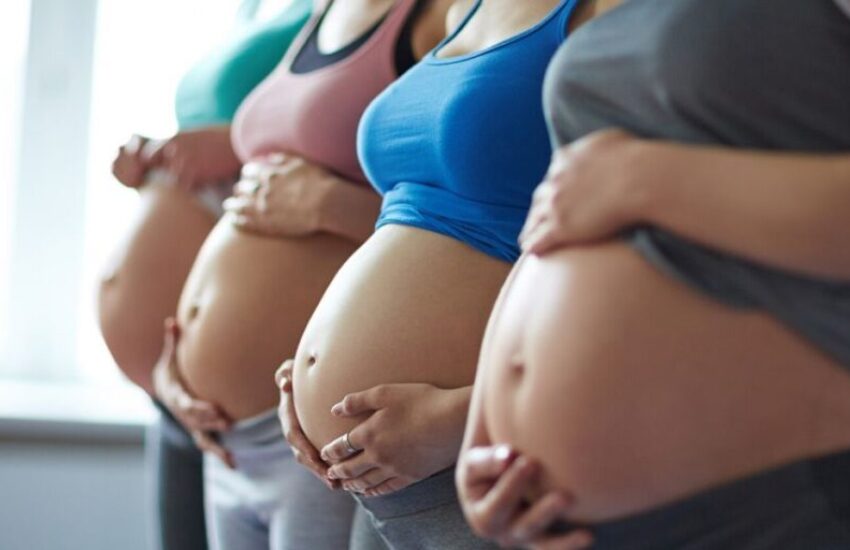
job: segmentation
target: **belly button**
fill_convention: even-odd
[[[521,377],[524,375],[526,367],[522,357],[518,354],[513,356],[512,356],[508,367],[511,374],[516,377]]]
[[[307,366],[308,368],[314,366],[317,362],[317,355],[315,352],[311,352],[307,360]]]
[[[196,303],[190,306],[188,313],[188,317],[190,321],[195,319],[198,315],[200,312],[200,306]]]

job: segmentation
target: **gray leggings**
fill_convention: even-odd
[[[499,548],[494,544],[475,536],[467,524],[461,510],[454,483],[454,469],[448,469],[393,494],[375,498],[356,497],[387,547],[393,550],[478,550]],[[378,550],[381,546],[377,539],[364,528],[362,537],[354,537],[350,550]]]
[[[840,514],[834,498],[829,495],[817,473],[818,464],[813,461],[804,461],[780,468],[701,493],[691,498],[633,517],[592,527],[596,540],[593,550],[850,550],[850,529]],[[850,490],[847,484],[850,472],[844,472],[844,493]]]
[[[215,550],[338,550],[348,548],[355,502],[347,493],[331,491],[296,461],[291,450],[284,440],[275,410],[258,417],[237,423],[232,430],[221,436],[221,443],[232,453],[238,468],[232,471],[215,456],[207,454],[204,459],[205,494],[210,547]]]

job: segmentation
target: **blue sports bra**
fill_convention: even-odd
[[[440,58],[435,55],[464,28],[482,4],[479,0],[459,27],[425,58],[379,96],[365,112],[358,130],[358,154],[368,178],[385,199],[376,227],[392,224],[412,226],[449,236],[502,261],[513,262],[520,256],[517,238],[530,206],[532,193],[544,176],[552,153],[542,106],[543,79],[549,62],[566,35],[567,23],[579,0],[564,0],[538,24],[515,36],[486,49],[456,57]]]

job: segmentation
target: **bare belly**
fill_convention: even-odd
[[[601,521],[633,514],[761,470],[850,446],[850,375],[765,315],[729,309],[660,274],[623,243],[610,244],[561,251],[543,259],[527,258],[517,267],[495,318],[482,358],[485,424],[493,442],[507,442],[542,461],[546,473],[542,485],[570,490],[578,498],[574,520]]]
[[[272,408],[278,401],[278,392],[273,380],[274,370],[286,359],[293,357],[305,325],[331,279],[355,248],[352,243],[330,235],[288,239],[262,237],[234,230],[229,217],[225,216],[214,229],[200,251],[180,300],[178,316],[183,332],[178,351],[181,370],[188,387],[199,397],[217,403],[234,419],[243,419]]]
[[[173,186],[149,185],[140,190],[140,208],[126,238],[119,246],[105,270],[99,291],[98,302],[99,319],[104,339],[117,364],[130,379],[148,392],[153,393],[151,374],[162,348],[164,319],[175,314],[180,294],[199,249],[215,223],[215,219],[197,203],[195,197]]]
[[[484,255],[448,237],[410,227],[384,226],[357,251],[336,276],[310,321],[298,350],[294,380],[294,394],[298,416],[306,434],[318,448],[353,427],[356,422],[332,417],[329,409],[345,395],[385,383],[421,382],[449,389],[473,383],[481,339],[492,305],[509,270],[509,265]]]

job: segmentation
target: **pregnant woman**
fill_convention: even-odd
[[[163,141],[134,137],[120,150],[112,170],[122,183],[139,191],[141,208],[129,234],[104,275],[98,303],[102,334],[116,362],[129,379],[153,395],[152,372],[162,349],[162,329],[164,318],[175,314],[180,292],[199,248],[222,211],[222,203],[241,168],[230,142],[230,122],[240,102],[274,67],[311,12],[311,1],[246,0],[241,6],[238,21],[229,38],[198,63],[180,81],[176,97],[177,134]],[[164,408],[160,421],[148,435],[150,465],[155,469],[158,532],[155,540],[165,549],[193,550],[206,548],[203,514],[201,456],[188,434]],[[188,399],[181,414],[206,413]]]
[[[565,35],[576,1],[516,2],[506,0],[456,3],[449,20],[458,30],[374,102],[364,116],[359,133],[360,157],[373,184],[385,195],[376,233],[348,260],[332,282],[307,327],[293,365],[292,388],[299,426],[312,444],[335,466],[318,470],[359,496],[389,546],[408,549],[481,548],[490,545],[473,536],[464,522],[455,494],[452,465],[459,450],[480,341],[492,304],[519,251],[516,242],[536,184],[545,171],[550,151],[540,99],[545,68]]]
[[[169,346],[158,369],[165,401],[179,408],[179,399],[167,396],[188,395],[223,412],[219,417],[188,424],[204,451],[207,509],[212,545],[217,548],[345,549],[354,505],[349,495],[334,493],[296,464],[273,410],[279,396],[270,382],[276,366],[293,354],[308,319],[334,274],[357,246],[371,234],[381,199],[368,187],[357,160],[355,142],[358,121],[369,102],[442,38],[447,2],[417,2],[413,0],[350,0],[318,4],[314,16],[276,71],[245,100],[234,121],[233,142],[240,159],[246,163],[236,197],[226,205],[233,214],[222,219],[205,242],[192,269],[180,301],[177,324],[168,331]]]
[[[494,312],[484,346],[458,481],[467,513],[479,531],[511,545],[568,543],[542,532],[555,517],[590,526],[598,549],[834,549],[850,547],[850,534],[829,497],[847,498],[849,474],[828,492],[818,478],[819,457],[831,459],[850,447],[850,264],[846,243],[850,228],[850,167],[845,152],[850,150],[850,20],[832,0],[799,3],[792,0],[725,0],[708,4],[694,0],[634,0],[584,26],[555,59],[548,75],[546,105],[559,151],[529,218],[523,244],[542,257],[528,257],[515,269]],[[591,133],[613,126],[646,138],[673,140],[687,146],[650,142],[619,132]],[[522,523],[495,525],[493,510],[500,518],[525,517]],[[535,518],[519,513],[532,499]]]

